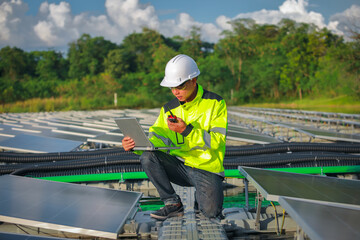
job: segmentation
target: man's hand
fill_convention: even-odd
[[[122,141],[122,145],[125,151],[129,151],[133,149],[135,147],[135,143],[133,139],[127,136],[125,137],[124,137]]]
[[[168,119],[167,118],[167,123],[170,130],[180,133],[180,134],[186,129],[187,125],[181,118],[177,117],[177,122],[172,122]]]

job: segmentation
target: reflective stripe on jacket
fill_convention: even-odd
[[[179,146],[181,149],[170,150],[170,154],[184,161],[185,165],[215,173],[224,173],[223,162],[225,153],[225,149],[227,126],[227,110],[225,100],[216,94],[203,89],[198,83],[198,91],[196,97],[190,102],[181,104],[176,97],[162,107],[158,118],[154,124],[149,130],[149,137],[151,142],[157,147],[166,146]],[[176,116],[181,118],[188,126],[182,134],[177,133],[169,129],[167,123],[167,119],[170,114],[169,109]]]

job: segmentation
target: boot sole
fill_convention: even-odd
[[[151,217],[159,220],[166,220],[168,218],[175,217],[179,217],[184,215],[184,212],[182,211],[180,212],[175,212],[168,214],[170,215],[165,216],[161,216],[153,214],[150,214]]]

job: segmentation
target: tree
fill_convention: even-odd
[[[242,73],[242,69],[244,61],[256,53],[256,47],[252,38],[251,37],[251,33],[256,27],[255,21],[250,19],[239,19],[231,22],[231,24],[234,30],[232,32],[228,31],[224,31],[225,38],[221,39],[215,47],[215,49],[222,58],[224,58],[227,64],[235,82],[233,87],[235,91],[239,91],[241,85]]]
[[[127,73],[130,72],[132,60],[133,60],[130,54],[127,53],[126,50],[122,49],[115,49],[110,51],[104,61],[105,72],[106,72],[110,73],[113,77],[118,78]]]
[[[31,53],[31,54],[35,59],[37,63],[36,66],[36,75],[42,80],[49,80],[60,79],[64,80],[67,76],[68,68],[68,62],[63,58],[62,53],[51,50],[49,51],[36,51]]]
[[[153,55],[152,53],[153,63],[152,72],[159,72],[164,73],[165,68],[168,61],[172,58],[178,54],[171,48],[164,44],[161,44],[158,48],[154,50]]]
[[[191,56],[195,61],[203,56],[202,48],[202,44],[200,32],[201,29],[199,27],[193,26],[191,30],[189,38],[182,42],[182,44],[179,51],[184,54]]]
[[[306,90],[310,91],[312,87],[310,79],[313,77],[317,70],[319,57],[323,56],[326,52],[327,47],[326,44],[326,35],[324,32],[318,31],[314,25],[302,23],[296,29],[294,34],[289,34],[283,39],[282,43],[288,50],[286,55],[287,59],[287,63],[282,68],[280,77],[283,89],[288,90],[294,90],[297,94],[300,100],[303,98],[303,92]]]
[[[225,98],[231,99],[231,89],[233,89],[233,83],[231,80],[232,75],[228,67],[224,61],[216,54],[212,54],[204,58],[199,59],[197,63],[198,63],[199,69],[201,73],[198,80],[200,84],[201,84],[208,90],[216,92]]]
[[[103,63],[109,51],[117,48],[116,44],[104,39],[103,37],[99,37],[91,38],[91,36],[87,34],[84,34],[75,42],[70,43],[68,55],[69,63],[69,77],[79,79],[89,74],[94,75],[98,74],[104,71],[104,67]]]
[[[131,72],[145,72],[147,73],[152,71],[153,64],[153,60],[152,56],[155,51],[164,43],[164,37],[154,30],[146,28],[143,28],[143,33],[134,33],[129,35],[123,40],[123,44],[121,46],[131,57],[133,61],[132,64],[134,67]]]
[[[19,79],[21,78],[25,75],[33,75],[34,71],[34,67],[35,63],[33,59],[29,56],[29,54],[20,49],[16,47],[12,48],[8,46],[3,48],[0,51],[0,70],[1,76],[10,78],[13,80]]]

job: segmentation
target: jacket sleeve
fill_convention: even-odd
[[[210,123],[209,130],[207,131],[198,127],[189,124],[185,130],[182,134],[187,140],[189,149],[193,149],[200,148],[205,150],[208,149],[216,150],[225,147],[226,142],[227,122],[227,109],[225,101],[221,100],[214,108],[211,115],[211,119]]]
[[[168,127],[165,114],[164,108],[162,107],[159,115],[155,123],[150,127],[149,132],[149,139],[154,146],[159,147],[166,147],[175,146],[171,140],[169,136],[171,135],[171,131]]]
[[[153,125],[149,128],[149,136],[148,136],[150,141],[154,146],[159,147],[173,146],[171,140],[166,137],[163,136],[167,136],[169,130],[167,126],[167,124],[164,120],[164,110],[165,109],[161,108],[160,113],[157,119]],[[133,152],[136,154],[141,155],[144,151],[141,150],[137,150]]]

